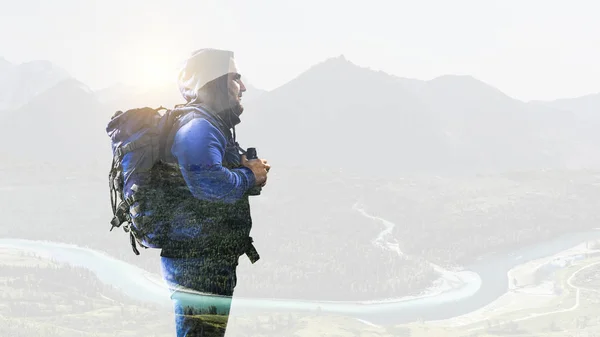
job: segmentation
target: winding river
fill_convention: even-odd
[[[265,310],[284,311],[288,310],[315,311],[351,316],[377,324],[399,324],[416,320],[437,320],[450,318],[474,311],[492,302],[508,290],[507,272],[516,265],[555,254],[588,240],[600,239],[600,230],[589,231],[566,234],[554,239],[513,250],[511,253],[491,254],[471,265],[465,267],[465,271],[453,272],[436,265],[430,264],[441,276],[440,281],[446,285],[442,290],[417,297],[406,297],[394,300],[384,301],[358,302],[322,301],[248,298],[236,296],[232,299],[228,297],[182,292],[177,295],[183,300],[194,301],[202,300],[220,309],[231,304],[237,310]],[[134,298],[163,305],[170,306],[170,294],[160,277],[98,251],[73,245],[46,241],[33,241],[22,239],[2,238],[0,242],[0,247],[5,247],[25,250],[63,262],[91,269],[103,282],[115,286]],[[380,235],[372,243],[384,249],[390,249],[404,256],[398,244],[391,236],[394,224],[386,220],[369,215],[355,204],[354,209],[369,218],[380,221],[384,228]]]

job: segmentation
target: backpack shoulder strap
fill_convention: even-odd
[[[170,150],[176,133],[179,129],[195,118],[198,118],[198,113],[200,115],[215,127],[225,136],[226,140],[231,139],[231,134],[222,121],[212,115],[205,106],[196,104],[192,105],[187,105],[168,112],[171,116],[168,117],[165,122],[167,127],[163,128],[165,132],[162,138],[164,141],[161,148],[161,152],[168,163],[173,160]]]
[[[162,125],[160,138],[159,149],[159,156],[167,162],[171,156],[170,151],[170,146],[168,146],[172,144],[172,135],[175,130],[175,133],[180,126],[178,122],[181,118],[186,112],[184,109],[176,109],[171,110],[167,110],[161,121]]]

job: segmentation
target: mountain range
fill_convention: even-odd
[[[404,78],[358,66],[341,55],[316,64],[284,85],[267,92],[247,84],[248,89],[243,98],[245,109],[241,123],[236,129],[240,143],[243,147],[254,147],[276,167],[296,167],[350,172],[362,175],[393,175],[415,173],[450,174],[465,174],[518,170],[595,167],[600,164],[595,152],[600,140],[593,132],[600,121],[596,113],[600,108],[600,94],[568,99],[525,102],[510,97],[499,90],[471,76],[444,75],[428,81]],[[105,127],[114,111],[143,106],[170,106],[183,102],[174,83],[145,92],[122,84],[95,92],[60,68],[47,61],[36,61],[14,65],[0,58],[0,140],[4,144],[0,154],[16,163],[36,163],[41,160],[58,165],[84,165],[106,171],[110,161],[110,149]]]
[[[242,99],[246,108],[236,132],[241,146],[257,148],[259,156],[268,160],[272,167],[269,186],[260,197],[252,199],[253,234],[262,262],[255,266],[240,264],[240,293],[285,297],[365,299],[414,294],[433,284],[438,276],[422,258],[447,266],[466,263],[480,253],[505,249],[569,231],[597,226],[597,172],[591,171],[568,172],[561,169],[597,168],[600,163],[595,153],[600,141],[594,129],[600,121],[594,113],[600,106],[594,96],[543,102],[522,102],[471,76],[444,75],[427,81],[404,78],[358,66],[342,56],[325,59],[279,88],[266,92],[249,85]],[[171,106],[183,102],[173,84],[147,91],[121,84],[97,92],[45,61],[29,63],[28,67],[40,70],[39,82],[34,71],[22,71],[17,86],[6,85],[18,66],[0,61],[5,109],[0,112],[0,186],[7,192],[0,195],[6,218],[0,229],[5,236],[59,241],[89,246],[157,273],[156,252],[143,251],[140,257],[132,254],[127,235],[108,231],[112,216],[107,181],[112,155],[105,128],[113,112],[143,106]],[[373,240],[388,232],[404,253],[422,257],[407,260],[394,251],[377,245]],[[384,228],[381,218],[396,224],[393,230]],[[552,176],[538,170],[558,169]],[[478,177],[443,177],[464,174]],[[485,173],[504,172],[493,177]]]

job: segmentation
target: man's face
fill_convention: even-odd
[[[243,111],[243,107],[241,101],[242,93],[246,91],[246,88],[243,83],[241,79],[241,75],[238,73],[228,73],[228,80],[229,98],[233,104],[233,106],[238,106],[240,115]]]

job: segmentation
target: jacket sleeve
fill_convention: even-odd
[[[255,176],[251,169],[245,167],[229,169],[222,165],[226,141],[220,131],[209,122],[199,117],[190,121],[178,130],[175,136],[172,151],[179,165],[182,174],[194,198],[211,201],[220,201],[228,203],[233,203],[242,198],[245,192],[255,185]]]

